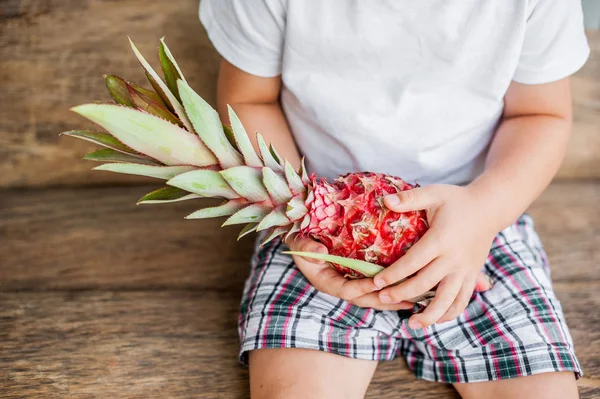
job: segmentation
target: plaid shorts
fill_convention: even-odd
[[[483,269],[494,281],[494,287],[487,292],[474,294],[466,310],[458,319],[421,330],[413,330],[408,325],[409,311],[381,311],[357,307],[335,297],[319,292],[307,281],[289,256],[280,253],[288,248],[278,239],[261,248],[257,247],[243,294],[239,324],[241,342],[240,359],[246,364],[248,351],[261,348],[305,348],[329,352],[352,358],[374,360],[390,360],[402,354],[410,368],[418,378],[449,383],[489,381],[556,371],[573,371],[579,378],[581,371],[560,304],[552,289],[547,259],[530,217],[524,214],[515,224],[498,233]]]

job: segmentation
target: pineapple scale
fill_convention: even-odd
[[[311,176],[312,195],[308,196],[306,205],[309,211],[306,217],[309,222],[301,231],[301,235],[307,235],[327,246],[330,254],[362,260],[387,267],[401,257],[428,229],[425,211],[398,213],[388,210],[383,203],[383,196],[414,188],[400,178],[374,173],[363,172],[344,175],[331,184],[324,180]],[[353,277],[363,277],[360,273],[342,266],[333,264],[341,273]]]

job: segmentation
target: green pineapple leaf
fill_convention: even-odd
[[[197,136],[167,121],[152,115],[131,108],[108,104],[87,104],[73,107],[72,110],[102,127],[123,143],[136,151],[149,156],[167,165],[191,165],[203,167],[216,164],[217,160]]]
[[[140,155],[136,151],[122,143],[110,134],[103,132],[98,132],[86,130],[73,130],[71,131],[64,132],[59,135],[63,135],[77,138],[91,142],[118,151],[129,154]]]
[[[243,199],[235,199],[226,202],[218,206],[201,209],[194,212],[187,216],[186,219],[202,219],[220,217],[225,216],[229,216],[233,214],[247,206],[248,202]]]
[[[222,124],[217,112],[183,80],[178,80],[179,92],[186,112],[197,134],[209,149],[214,153],[223,169],[229,168],[243,164],[242,156],[237,151],[230,143],[224,133]]]
[[[162,101],[158,102],[151,97],[143,93],[138,91],[130,85],[127,85],[132,102],[136,108],[168,121],[183,128],[182,122],[174,115],[170,112],[166,106],[164,106]]]
[[[270,209],[269,207],[266,207],[256,203],[248,206],[242,209],[234,214],[225,221],[222,226],[237,224],[252,223],[257,223],[269,213]]]
[[[227,182],[241,197],[246,198],[251,202],[260,202],[269,200],[269,197],[268,193],[264,187],[261,179],[263,174],[255,168],[247,166],[237,166],[219,172]]]
[[[145,157],[141,155],[136,155],[114,150],[110,148],[105,148],[96,150],[84,156],[83,159],[86,160],[102,162],[114,162],[149,165],[156,166],[160,166],[161,164],[152,159]]]
[[[286,208],[287,206],[286,213],[287,217],[291,220],[297,220],[301,218],[308,213],[308,209],[305,204],[303,199],[299,197],[294,197],[287,203]]]
[[[269,168],[265,167],[262,170],[263,177],[262,181],[270,196],[276,205],[283,204],[287,203],[292,197],[292,194],[284,177]]]
[[[309,252],[289,251],[284,251],[283,254],[295,255],[314,259],[323,260],[327,262],[339,264],[340,265],[359,272],[368,277],[373,277],[385,268],[378,265],[356,259],[348,258],[332,255]]]
[[[304,156],[301,160],[301,164],[299,173],[301,177],[301,179],[305,186],[310,184],[310,180],[306,169]]]
[[[168,181],[167,184],[199,195],[203,197],[222,197],[228,199],[232,199],[239,198],[239,195],[229,186],[227,182],[219,172],[210,170],[194,170],[189,172],[181,174]]]
[[[283,168],[279,163],[274,157],[261,134],[260,133],[256,133],[259,150],[260,154],[265,166],[275,171],[282,172],[284,171]]]
[[[289,239],[293,234],[298,232],[299,230],[300,232],[300,224],[302,224],[298,221],[296,222],[295,222],[291,229],[288,231],[284,238],[284,241]]]
[[[281,166],[283,166],[282,158],[277,151],[273,145],[272,142],[269,146],[269,150],[274,160]]]
[[[253,147],[248,135],[239,118],[232,108],[228,104],[229,119],[232,127],[235,140],[241,153],[244,158],[246,165],[256,167],[262,167],[263,164]]]
[[[138,92],[147,96],[157,103],[161,105],[166,108],[168,108],[161,98],[160,97],[155,91],[151,90],[145,88],[130,82],[126,83]]]
[[[246,225],[240,232],[237,239],[238,241],[245,236],[257,230],[258,223],[250,223]]]
[[[263,246],[272,240],[278,237],[287,232],[287,228],[283,227],[273,227],[272,229],[267,232],[267,235],[261,244],[261,246]]]
[[[176,62],[169,49],[164,41],[164,38],[161,37],[159,47],[159,58],[168,89],[172,92],[179,102],[181,102],[177,85],[177,80],[180,79],[185,80],[181,71]]]
[[[127,163],[108,163],[94,168],[94,170],[105,171],[110,171],[110,172],[127,174],[144,176],[167,180],[171,179],[176,176],[194,169],[193,167],[185,166],[156,166]]]
[[[288,185],[294,194],[304,193],[307,190],[303,183],[301,178],[298,174],[293,168],[291,164],[285,159],[285,174]]]
[[[122,78],[118,76],[114,75],[105,75],[105,83],[109,94],[117,104],[133,107],[135,106],[131,97],[127,86],[127,82]]]
[[[235,140],[235,137],[232,129],[228,126],[224,124],[222,124],[224,134],[231,145],[233,147],[237,150],[239,151],[239,149]]]
[[[273,209],[270,213],[261,220],[257,228],[257,231],[265,230],[269,228],[289,225],[290,221],[287,217],[284,211],[280,207],[276,207],[278,208]]]
[[[137,203],[138,205],[143,204],[152,204],[165,203],[176,202],[191,199],[199,198],[199,196],[174,187],[165,187],[149,193],[142,197]]]
[[[150,65],[145,59],[131,40],[129,39],[132,50],[145,71],[148,79],[155,90],[170,110],[176,113],[179,118],[188,131],[193,132],[193,128],[182,105],[179,101]]]

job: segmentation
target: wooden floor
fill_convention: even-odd
[[[0,398],[248,398],[247,370],[237,364],[238,343],[236,321],[241,289],[245,278],[252,239],[235,242],[236,228],[218,229],[219,221],[185,221],[183,216],[197,207],[193,203],[137,207],[133,204],[149,187],[130,187],[0,191]],[[600,215],[600,183],[555,183],[531,209],[551,259],[556,290],[562,302],[585,373],[579,384],[582,398],[600,398]],[[371,398],[456,398],[456,394],[447,386],[415,380],[400,360],[380,365],[367,395]]]

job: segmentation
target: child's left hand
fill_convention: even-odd
[[[404,256],[375,276],[374,283],[379,287],[385,287],[413,274],[417,274],[401,284],[382,289],[379,294],[380,301],[387,303],[395,303],[408,300],[421,294],[438,285],[435,297],[422,313],[413,315],[409,321],[409,326],[416,329],[457,318],[467,306],[474,290],[477,278],[488,255],[493,239],[499,231],[493,219],[494,214],[489,214],[483,206],[484,202],[475,195],[469,187],[446,185],[433,185],[406,191],[385,197],[385,203],[388,208],[396,212],[403,212],[426,209],[427,213],[430,229]]]

